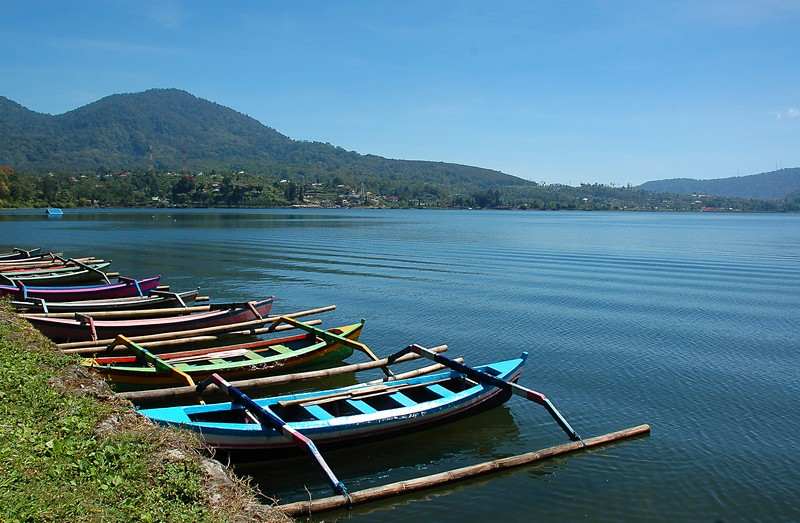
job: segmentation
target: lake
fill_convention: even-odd
[[[546,393],[582,436],[589,436],[650,422],[653,435],[506,473],[323,516],[327,522],[339,516],[350,521],[609,521],[632,520],[667,521],[800,521],[800,456],[797,451],[800,426],[800,215],[360,210],[147,210],[68,211],[61,220],[23,211],[0,214],[0,248],[36,246],[113,259],[112,269],[134,277],[160,273],[173,289],[199,288],[217,300],[237,300],[277,295],[276,312],[336,303],[337,310],[322,317],[328,327],[368,319],[362,340],[384,355],[415,341],[424,345],[449,344],[449,356],[463,355],[473,365],[531,353],[520,383]],[[351,449],[326,452],[329,462],[351,491],[554,445],[568,440],[540,406],[514,398],[503,406],[452,424]],[[263,491],[291,502],[308,496],[328,496],[327,485],[306,458],[238,465],[240,473],[251,475]]]

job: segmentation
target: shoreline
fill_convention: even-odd
[[[472,208],[450,207],[370,207],[366,206],[354,207],[279,206],[267,207],[249,206],[130,206],[128,207],[62,207],[61,209],[82,211],[145,210],[173,211],[178,210],[272,210],[317,211],[321,210],[334,211],[373,210],[419,210],[442,211],[465,211],[484,212],[488,211],[507,212],[590,213],[642,213],[665,214],[704,214],[715,215],[768,214],[772,215],[787,214],[800,214],[800,211],[784,210],[767,211],[763,210],[717,210],[629,209],[577,209],[573,208],[551,209],[516,208]],[[45,216],[44,211],[49,207],[0,207],[0,215],[8,211],[36,211]]]
[[[125,520],[135,513],[145,520],[238,521],[291,522],[282,512],[259,502],[256,492],[249,482],[234,475],[231,469],[212,459],[199,439],[178,431],[156,426],[135,414],[132,404],[115,396],[105,381],[78,366],[78,358],[60,353],[50,341],[14,313],[6,299],[0,301],[0,402],[0,456],[7,465],[0,491],[0,520],[55,520],[70,521]]]

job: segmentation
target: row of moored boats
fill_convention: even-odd
[[[325,329],[313,316],[335,309],[331,306],[274,314],[272,296],[236,303],[212,303],[196,289],[176,291],[163,283],[158,275],[139,279],[105,271],[111,261],[93,257],[68,258],[59,253],[17,249],[0,255],[0,296],[7,296],[19,313],[65,352],[84,356],[80,364],[102,376],[120,396],[130,399],[141,414],[154,422],[197,432],[210,446],[237,457],[254,453],[284,455],[298,449],[309,452],[342,502],[330,506],[348,505],[353,499],[322,457],[317,446],[339,446],[450,421],[504,402],[514,394],[542,405],[572,441],[582,443],[578,435],[544,395],[516,384],[528,354],[472,368],[443,354],[447,346],[427,348],[415,344],[381,359],[360,340],[365,320]],[[285,394],[276,389],[332,375],[350,375],[356,384],[338,388]],[[417,369],[397,373],[397,365],[424,358],[434,361]],[[383,378],[357,382],[356,371],[382,369]],[[345,363],[356,351],[364,354],[366,362]]]

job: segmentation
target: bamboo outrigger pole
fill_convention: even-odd
[[[156,348],[160,349],[165,347],[223,340],[227,337],[240,337],[244,335],[253,336],[261,334],[281,332],[294,329],[292,325],[283,325],[274,329],[264,328],[245,331],[224,332],[217,335],[194,336],[183,338],[179,338],[147,342],[140,342],[141,345],[150,348]],[[304,322],[309,325],[319,325],[323,323],[321,319],[311,319]]]
[[[274,376],[233,381],[233,385],[240,389],[259,388],[333,376],[378,368],[387,365],[389,361],[385,358],[380,360],[348,365],[326,369]],[[188,399],[196,398],[196,388],[188,386],[161,389],[125,392],[117,393],[116,396],[129,400],[140,405],[149,401]],[[394,363],[406,362],[418,359],[420,356],[416,354],[409,354],[396,359]],[[434,352],[443,352],[447,350],[447,345],[440,345],[429,349]],[[395,375],[395,379],[404,379],[411,376],[407,374]],[[217,388],[213,385],[209,385],[205,392],[211,392]]]
[[[372,361],[379,361],[379,359],[370,348],[370,347],[363,343],[331,332],[308,325],[289,316],[280,316],[272,325],[272,329],[282,323],[286,323],[300,329],[311,333],[329,343],[337,342],[365,353]],[[380,367],[387,377],[392,377],[392,372],[387,365]]]
[[[207,386],[213,383],[228,395],[229,395],[233,402],[240,405],[256,418],[263,427],[271,427],[276,429],[298,446],[308,451],[322,470],[333,489],[347,500],[349,496],[346,486],[335,475],[312,440],[302,434],[267,407],[259,405],[243,392],[230,384],[215,372],[211,377],[197,385],[198,394]]]
[[[649,425],[644,424],[599,436],[571,442],[527,453],[485,462],[448,471],[353,492],[346,498],[342,496],[336,496],[275,506],[289,516],[301,516],[369,502],[380,499],[426,489],[487,474],[506,470],[542,461],[557,456],[575,452],[619,441],[649,434],[651,429]]]

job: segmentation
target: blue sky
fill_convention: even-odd
[[[489,167],[534,180],[567,183],[594,182],[626,184],[667,177],[714,178],[800,165],[800,1],[766,0],[537,2],[461,1],[266,2],[157,1],[7,2],[0,0],[0,94],[39,112],[61,113],[113,93],[138,91],[153,87],[176,87],[244,112],[294,138],[325,141],[362,152],[397,158],[440,160]]]

